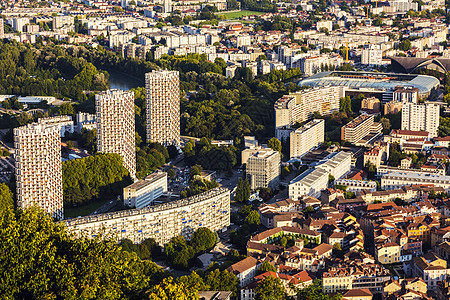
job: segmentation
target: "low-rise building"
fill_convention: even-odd
[[[236,275],[239,281],[240,286],[243,287],[253,281],[253,279],[256,275],[257,270],[260,265],[260,264],[257,259],[253,258],[255,257],[250,256],[234,264],[227,268],[227,271]]]
[[[139,180],[128,186],[123,189],[123,195],[124,205],[129,207],[136,208],[141,208],[150,205],[152,205],[154,200],[158,198],[167,192],[167,172],[156,172],[149,175],[142,180]]]
[[[404,186],[411,185],[427,185],[437,187],[441,187],[448,191],[450,190],[450,176],[445,176],[437,174],[419,174],[407,172],[391,172],[382,176],[381,181],[381,188],[387,190],[398,189]]]
[[[303,196],[312,196],[318,198],[322,190],[326,189],[328,182],[329,174],[330,173],[323,169],[320,168],[316,169],[310,169],[304,172],[291,181],[289,185],[289,197],[295,200]]]

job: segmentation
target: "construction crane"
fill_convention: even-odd
[[[346,41],[345,56],[345,61],[347,64],[349,60],[348,59],[349,55],[349,51],[348,40]]]

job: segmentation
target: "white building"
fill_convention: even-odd
[[[38,123],[40,124],[44,124],[56,126],[60,129],[60,133],[61,137],[65,137],[66,133],[70,134],[74,133],[74,123],[71,116],[55,116],[57,117],[42,118],[38,119]]]
[[[105,153],[117,153],[123,158],[123,165],[129,172],[130,176],[134,179],[136,178],[136,164],[135,135],[134,92],[130,91],[112,90],[108,90],[95,95],[97,130],[97,146],[98,152]]]
[[[303,196],[310,196],[318,198],[322,190],[326,189],[328,184],[329,174],[326,170],[319,168],[317,169],[310,169],[304,172],[291,181],[289,185],[289,197],[296,200]]]
[[[171,71],[163,70],[155,71],[145,74],[146,88],[146,96],[147,142],[157,142],[166,146],[171,145],[179,145],[180,137],[180,106],[179,71]]]
[[[54,218],[61,220],[63,217],[63,197],[62,174],[62,166],[60,128],[53,125],[33,123],[26,126],[19,127],[14,129],[15,165],[15,174],[17,182],[16,186],[17,194],[17,204],[18,208],[28,208],[32,206],[37,206]]]
[[[384,174],[381,179],[381,188],[385,190],[398,189],[404,186],[413,185],[433,185],[436,187],[441,187],[448,191],[450,190],[450,176],[446,176],[437,174],[431,174],[429,173],[425,174],[417,173],[413,173],[406,171],[404,172],[389,172],[388,174]]]
[[[323,119],[314,119],[303,126],[290,133],[290,158],[300,158],[304,155],[324,142],[325,120]]]
[[[351,167],[351,163],[352,153],[342,151],[337,153],[335,152],[330,154],[326,158],[319,162],[319,164],[315,167],[322,169],[326,171],[336,179],[340,179],[350,171]]]
[[[248,158],[246,171],[249,178],[250,184],[251,189],[255,189],[263,187],[266,188],[268,187],[274,189],[278,188],[279,183],[281,156],[279,152],[274,150],[270,148],[265,148],[259,150]]]
[[[323,71],[337,68],[343,64],[343,58],[338,55],[333,55],[323,54],[323,55],[301,58],[300,61],[300,66],[302,73],[306,76],[311,76],[315,74]]]
[[[254,257],[250,256],[228,267],[227,271],[236,275],[236,276],[239,281],[240,286],[243,287],[253,281],[254,278],[257,274],[257,269],[259,268],[260,264]]]
[[[93,238],[99,235],[110,238],[117,241],[124,239],[129,239],[135,243],[139,243],[148,238],[154,238],[157,243],[162,246],[169,242],[171,238],[181,235],[187,239],[190,239],[193,232],[200,227],[206,227],[213,231],[224,230],[230,225],[230,191],[225,188],[216,188],[191,197],[152,206],[109,213],[92,215],[84,217],[65,220],[65,225],[68,231],[75,234],[76,237],[82,237]]]
[[[359,192],[363,190],[368,190],[372,192],[376,191],[377,186],[375,181],[358,180],[346,179],[335,180],[335,187],[339,185],[340,186],[347,186],[346,191],[355,192],[355,193]]]
[[[274,104],[275,114],[275,127],[277,128],[285,126],[291,126],[298,122],[302,122],[312,117],[313,113],[317,112],[323,115],[328,115],[339,111],[339,99],[343,97],[345,89],[341,87],[328,86],[330,87],[313,88],[300,91],[292,94],[286,95],[278,99]]]
[[[380,45],[367,45],[362,49],[361,56],[361,64],[366,65],[382,65],[382,51]]]
[[[440,110],[440,106],[434,103],[428,102],[422,104],[404,103],[402,109],[402,116],[401,129],[405,130],[416,131],[425,131],[429,132],[431,137],[436,137],[438,133],[439,120]]]
[[[91,130],[96,129],[97,124],[96,123],[96,119],[95,114],[84,113],[82,112],[78,112],[77,115],[77,123],[76,128],[77,132],[81,133],[82,129],[85,128],[88,130]]]
[[[157,172],[151,174],[144,179],[143,180],[139,180],[128,186],[123,189],[123,195],[124,205],[130,207],[137,208],[141,208],[153,204],[154,200],[158,198],[167,192],[167,172]]]

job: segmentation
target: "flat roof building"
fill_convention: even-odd
[[[314,119],[301,127],[290,133],[290,158],[299,158],[324,142],[325,120],[321,119]]]
[[[24,209],[33,206],[37,206],[54,218],[61,220],[63,217],[63,195],[61,146],[60,129],[52,124],[38,123],[33,123],[28,125],[20,127],[14,129],[15,167],[17,199],[17,207]]]
[[[200,227],[206,227],[213,231],[224,230],[230,225],[230,191],[225,188],[216,188],[206,192],[190,197],[152,206],[109,213],[99,214],[65,220],[64,222],[68,232],[74,233],[76,237],[94,238],[100,235],[105,238],[109,238],[116,241],[128,239],[135,243],[139,243],[148,238],[154,238],[157,243],[162,246],[169,242],[171,238],[181,235],[187,239],[190,239],[193,232]]]
[[[250,185],[251,189],[255,189],[263,187],[265,188],[268,187],[274,189],[278,188],[280,180],[279,178],[281,169],[280,171],[281,156],[279,152],[274,150],[270,148],[265,148],[259,150],[248,158],[247,167],[247,175],[250,180]]]
[[[124,205],[130,207],[137,208],[141,208],[150,205],[152,205],[154,200],[158,198],[167,192],[167,172],[156,172],[149,175],[143,179],[139,180],[128,186],[123,189]]]

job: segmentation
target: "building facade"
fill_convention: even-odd
[[[151,174],[144,179],[143,180],[139,180],[128,186],[123,189],[123,195],[124,205],[130,207],[137,208],[141,208],[153,204],[153,201],[167,192],[168,187],[167,184],[167,172],[156,172]]]
[[[341,130],[341,141],[347,141],[351,143],[355,143],[359,141],[364,137],[370,133],[371,128],[374,123],[374,115],[361,115],[355,119],[342,127]]]
[[[14,129],[15,165],[15,172],[17,183],[17,206],[20,208],[27,208],[33,206],[37,206],[54,218],[61,220],[63,217],[63,200],[62,167],[60,129],[56,126],[45,124],[32,123],[26,126],[19,127]]]
[[[67,133],[71,134],[74,133],[74,123],[71,116],[55,116],[57,117],[42,118],[38,119],[38,123],[42,124],[53,125],[51,126],[56,126],[60,129],[60,133],[61,137],[64,137]]]
[[[303,155],[307,153],[314,148],[319,146],[324,140],[325,120],[321,119],[314,119],[303,126],[290,133],[290,158],[302,157]]]
[[[134,102],[134,93],[131,91],[110,90],[96,94],[96,110],[97,132],[97,151],[103,153],[114,153],[118,154],[122,157],[124,167],[129,171],[131,178],[136,178],[136,163],[135,140],[135,125]]]
[[[277,128],[282,127],[287,125],[291,126],[298,122],[304,121],[310,118],[314,112],[318,112],[322,115],[329,115],[335,112],[339,111],[339,99],[344,96],[344,87],[339,87],[330,86],[326,87],[312,89],[308,89],[284,96],[278,99],[274,104],[275,114],[275,127]]]
[[[225,188],[216,188],[191,197],[153,206],[110,213],[100,214],[65,220],[65,224],[68,231],[73,233],[78,237],[83,237],[92,238],[100,235],[106,238],[110,238],[116,241],[124,239],[129,239],[135,243],[139,243],[148,238],[154,238],[157,243],[162,246],[170,241],[172,237],[181,235],[189,239],[194,231],[201,227],[206,227],[213,231],[223,230],[230,225],[230,191]]]
[[[431,137],[436,137],[438,132],[440,110],[440,106],[436,104],[432,103],[419,104],[409,103],[404,103],[402,107],[402,116],[401,129],[405,130],[416,131],[425,131],[429,132]]]
[[[180,139],[180,105],[179,82],[179,71],[174,71],[160,70],[145,74],[146,89],[147,137],[147,142],[157,142],[166,146],[171,145],[179,145]]]
[[[251,189],[255,189],[263,187],[268,187],[273,189],[278,187],[279,183],[281,156],[279,152],[274,150],[270,148],[265,148],[257,151],[256,153],[249,157],[247,164],[247,176],[249,177],[250,185]]]

